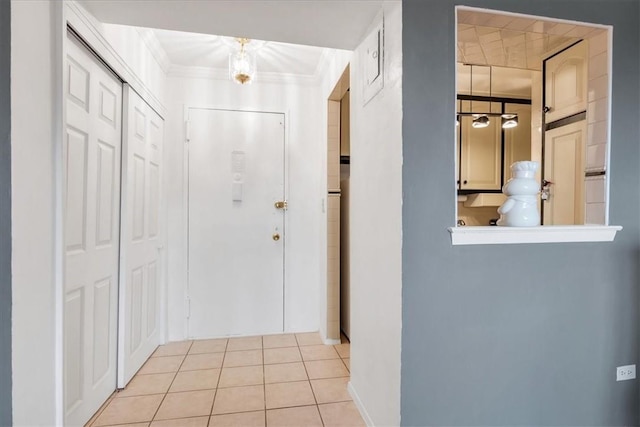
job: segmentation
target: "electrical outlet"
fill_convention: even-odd
[[[616,381],[621,381],[635,379],[636,377],[636,368],[635,364],[633,365],[629,365],[617,367],[616,374]]]

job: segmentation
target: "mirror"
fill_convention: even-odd
[[[511,175],[509,168],[514,161],[531,160],[540,162],[541,167],[535,178],[540,184],[545,183],[543,197],[538,199],[542,225],[607,224],[608,160],[610,29],[606,27],[460,6],[456,8],[457,18],[456,165],[456,191],[458,196],[456,222],[468,226],[486,226],[494,223],[499,216],[496,209],[506,200],[500,191]],[[517,126],[503,128],[502,124],[510,117],[517,117]]]

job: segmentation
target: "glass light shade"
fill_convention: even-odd
[[[481,116],[474,118],[472,123],[472,127],[475,128],[485,128],[489,126],[490,122],[489,117],[485,115],[481,115]]]
[[[505,114],[503,115],[502,116],[502,128],[505,129],[510,129],[515,127],[518,126],[518,116],[513,114],[509,115],[510,114]]]
[[[250,84],[255,77],[256,69],[256,58],[254,53],[241,49],[240,51],[229,54],[229,65],[230,79],[239,84]]]

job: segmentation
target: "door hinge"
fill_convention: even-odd
[[[191,135],[190,128],[190,121],[187,120],[185,123],[185,138],[186,142],[189,142],[190,140],[190,133]]]
[[[185,297],[185,306],[186,318],[189,319],[191,314],[191,301],[189,296]]]

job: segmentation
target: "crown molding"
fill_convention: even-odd
[[[172,64],[169,68],[167,76],[171,78],[196,78],[216,80],[229,80],[229,73],[227,69],[191,66],[185,66]],[[292,84],[296,84],[306,86],[315,86],[319,85],[321,80],[316,74],[312,75],[307,75],[267,72],[263,72],[257,71],[255,83]]]
[[[170,68],[172,64],[166,52],[159,41],[155,33],[152,29],[136,27],[138,33],[150,52],[165,74],[168,74]]]
[[[333,53],[333,49],[324,48],[319,59],[314,72],[314,77],[320,82],[322,81],[322,77],[325,75],[329,68],[330,62],[334,55]]]

